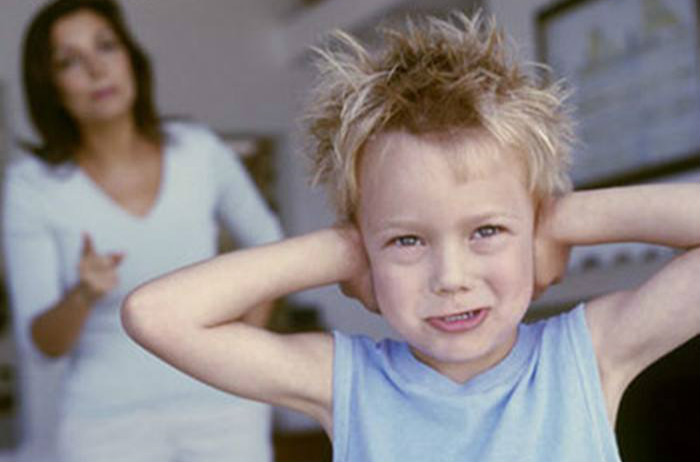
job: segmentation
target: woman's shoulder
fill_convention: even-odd
[[[204,168],[217,176],[219,170],[225,170],[231,158],[229,150],[215,131],[203,123],[186,120],[168,121],[163,127],[166,135],[166,150],[170,158],[175,162],[182,165],[187,165],[187,169]]]
[[[74,175],[75,169],[72,164],[51,165],[31,153],[23,152],[16,152],[9,160],[5,168],[3,180],[3,187],[5,212],[19,221],[18,214],[46,217],[56,212],[55,201],[62,196]],[[22,223],[20,219],[18,226]]]
[[[169,144],[174,145],[178,145],[194,143],[207,143],[216,142],[217,137],[213,130],[205,124],[194,120],[177,118],[179,119],[166,120],[163,124],[163,129]]]
[[[56,181],[68,174],[72,170],[71,165],[61,165],[55,166],[47,164],[45,161],[32,154],[22,150],[14,152],[5,168],[5,179],[10,182],[16,182],[34,187],[39,187]]]

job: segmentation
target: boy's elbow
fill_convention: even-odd
[[[121,321],[124,328],[128,335],[138,343],[145,346],[149,344],[149,339],[152,339],[155,334],[157,327],[157,308],[154,301],[144,290],[139,288],[131,292],[124,300],[121,310]]]

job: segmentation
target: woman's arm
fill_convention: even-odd
[[[248,311],[255,307],[294,292],[350,279],[366,264],[357,250],[361,244],[356,231],[333,228],[263,246],[236,251],[174,272],[141,286],[128,296],[122,311],[122,319],[127,332],[140,344],[177,368],[220,389],[242,396],[302,411],[318,419],[328,429],[331,422],[332,376],[332,338],[327,334],[307,334],[279,335],[240,322]]]
[[[5,262],[5,270],[16,340],[20,354],[32,357],[36,352],[50,356],[60,356],[63,352],[60,343],[72,343],[72,333],[61,331],[61,325],[47,329],[43,322],[39,322],[40,328],[35,330],[34,323],[54,307],[60,305],[64,296],[60,273],[59,250],[47,221],[46,206],[42,192],[44,184],[38,172],[37,161],[27,157],[8,165],[3,182],[3,228],[2,233]],[[55,344],[50,335],[66,336]],[[79,309],[69,314],[82,318]],[[65,298],[74,299],[74,294],[70,294]]]
[[[93,302],[89,300],[85,289],[79,283],[65,294],[61,300],[32,319],[31,328],[31,337],[35,345],[44,355],[55,358],[62,356],[70,351],[79,337],[85,322],[91,310]]]
[[[25,157],[8,166],[3,183],[3,227],[2,234],[5,259],[5,265],[16,336],[22,354],[37,351],[52,358],[68,353],[79,337],[86,319],[95,301],[116,284],[116,275],[113,270],[121,259],[120,255],[97,256],[88,235],[84,236],[83,249],[79,271],[79,280],[73,287],[66,290],[62,283],[61,265],[59,259],[60,251],[48,218],[51,214],[50,206],[46,202],[46,187],[43,172],[44,166],[34,159]]]
[[[41,352],[50,357],[59,357],[69,352],[80,337],[83,327],[95,303],[118,284],[117,267],[123,258],[121,254],[112,254],[100,255],[95,252],[90,237],[86,234],[83,238],[83,246],[79,268],[79,274],[80,280],[72,289],[68,290],[58,302],[32,319],[31,330],[31,335],[34,342]]]

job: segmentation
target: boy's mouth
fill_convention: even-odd
[[[482,323],[486,316],[488,311],[486,308],[477,308],[479,309],[470,310],[445,316],[439,316],[429,317],[427,320],[431,326],[441,331],[451,333],[468,331],[473,329]]]

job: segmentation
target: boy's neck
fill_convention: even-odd
[[[472,360],[468,360],[461,362],[440,362],[424,354],[412,346],[410,346],[410,350],[414,357],[421,362],[452,381],[459,384],[463,384],[480,374],[492,368],[498,364],[508,356],[515,346],[518,338],[517,328],[511,338],[495,351]]]

